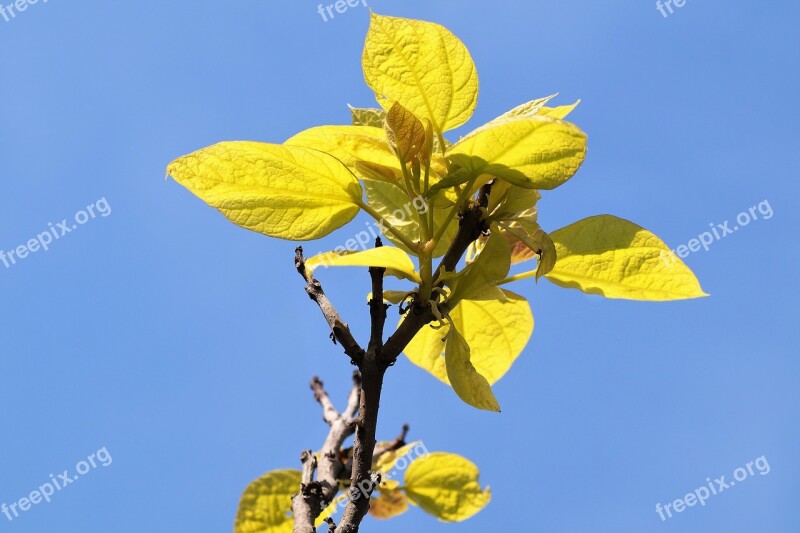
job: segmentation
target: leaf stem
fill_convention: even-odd
[[[514,275],[506,278],[496,284],[500,285],[506,284],[512,282],[535,277],[537,270],[532,270],[534,271],[530,271]]]

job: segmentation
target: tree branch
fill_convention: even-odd
[[[482,206],[484,209],[488,198],[488,189],[484,186],[479,194],[478,202],[470,204],[460,216],[459,221],[459,229],[451,245],[438,266],[436,272],[451,271],[455,270],[461,258],[469,246],[473,242],[484,232],[488,229],[482,218]],[[381,354],[382,361],[389,366],[393,365],[402,351],[420,330],[423,327],[435,319],[434,315],[428,302],[414,302],[402,323],[395,332],[387,341],[383,347]],[[442,287],[444,283],[438,283],[437,287]]]
[[[313,481],[314,473],[317,467],[317,462],[311,450],[304,450],[301,455],[302,470],[301,487],[300,492],[292,497],[292,509],[294,518],[293,533],[315,533],[314,523],[316,518],[322,512],[322,493],[320,483]]]
[[[334,343],[339,342],[342,346],[354,365],[358,365],[364,356],[364,350],[354,338],[347,324],[343,322],[337,311],[324,292],[320,282],[306,271],[302,246],[297,246],[295,253],[295,266],[298,272],[307,283],[305,289],[310,298],[317,303],[331,330],[331,337]]]
[[[369,302],[371,321],[371,337],[367,350],[375,352],[381,349],[383,342],[383,335],[386,318],[387,305],[384,302],[383,294],[384,276],[387,268],[377,267],[369,267],[369,272],[372,284],[372,296]],[[382,247],[382,242],[379,236],[374,244],[376,248]]]
[[[340,533],[356,533],[362,520],[369,510],[370,497],[375,488],[380,482],[380,477],[371,472],[381,392],[384,374],[387,367],[380,365],[374,352],[368,352],[361,367],[362,379],[362,393],[358,419],[356,425],[353,460],[349,500],[337,530]]]
[[[353,373],[353,386],[349,395],[347,409],[342,413],[337,412],[324,388],[323,382],[317,377],[312,378],[311,387],[315,398],[323,408],[323,418],[331,426],[323,445],[318,462],[310,450],[304,451],[301,457],[303,475],[300,493],[292,498],[292,510],[294,518],[293,533],[315,533],[314,524],[316,519],[339,491],[339,481],[344,467],[338,455],[344,442],[355,430],[355,417],[358,411],[361,394],[361,379],[359,371]],[[316,470],[317,480],[312,480]]]

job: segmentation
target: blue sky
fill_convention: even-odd
[[[10,251],[103,198],[110,209],[9,268],[0,263],[0,433],[0,502],[10,504],[105,446],[114,461],[100,467],[11,522],[0,514],[0,531],[230,532],[241,490],[266,470],[296,467],[300,450],[320,446],[326,430],[306,383],[318,373],[340,401],[346,393],[350,370],[292,268],[293,244],[240,230],[163,174],[168,161],[216,141],[245,139],[278,142],[309,126],[348,122],[347,103],[364,106],[375,103],[361,76],[360,57],[369,11],[359,6],[324,23],[315,1],[61,2],[50,0],[0,22],[0,118],[0,249]],[[711,298],[666,304],[608,301],[531,280],[513,288],[531,300],[537,324],[533,339],[511,371],[495,388],[503,414],[477,413],[431,376],[403,360],[387,375],[379,435],[392,438],[405,421],[429,449],[457,452],[475,461],[494,501],[475,518],[457,526],[442,524],[416,509],[388,523],[365,522],[364,531],[485,531],[492,527],[549,532],[796,532],[800,525],[795,503],[800,493],[797,291],[799,45],[796,28],[800,7],[790,2],[688,2],[665,19],[651,2],[526,1],[484,2],[374,0],[369,5],[381,13],[433,20],[451,28],[470,48],[482,80],[475,127],[517,104],[559,91],[561,103],[584,100],[571,119],[589,134],[588,160],[575,178],[540,201],[541,224],[550,231],[592,214],[611,213],[635,221],[675,247],[767,200],[773,212],[686,258]],[[770,474],[757,475],[662,523],[654,505],[673,501],[763,455]],[[325,286],[357,334],[366,334],[366,271],[324,271]],[[333,248],[353,232],[346,230],[306,247],[312,252]]]

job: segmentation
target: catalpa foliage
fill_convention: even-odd
[[[477,70],[466,46],[444,27],[431,23],[372,14],[362,60],[365,80],[376,96],[380,108],[352,109],[352,124],[313,127],[279,145],[255,142],[223,142],[180,158],[169,164],[168,174],[237,225],[273,237],[298,241],[318,239],[348,224],[361,210],[378,221],[385,236],[393,245],[360,252],[330,252],[307,260],[306,269],[327,266],[386,267],[386,274],[406,284],[404,290],[386,291],[384,298],[404,310],[420,303],[431,306],[438,320],[420,331],[404,350],[408,359],[450,386],[463,401],[482,410],[501,410],[490,387],[507,372],[527,344],[535,324],[528,300],[508,288],[513,283],[542,278],[560,286],[612,298],[659,301],[695,298],[705,295],[693,273],[680,260],[662,261],[663,253],[673,254],[657,236],[631,222],[609,215],[597,215],[548,233],[538,223],[540,192],[553,190],[574,176],[585,159],[587,136],[566,118],[578,105],[550,106],[552,96],[523,103],[459,139],[446,139],[447,132],[468,122],[476,106],[479,86]],[[383,486],[377,513],[386,517],[406,510],[408,500],[443,520],[462,520],[488,503],[488,494],[477,485],[477,470],[466,459],[439,455],[441,474],[429,465],[408,471],[403,491]],[[300,472],[278,470],[253,483],[243,498],[237,531],[281,532],[291,530],[288,495],[296,490]],[[485,233],[471,244],[463,268],[434,270],[434,260],[447,252],[456,234],[461,214],[479,203]],[[509,276],[511,265],[534,260],[531,271]],[[454,487],[448,478],[465,481]]]

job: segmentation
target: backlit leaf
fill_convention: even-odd
[[[286,141],[284,145],[301,146],[325,152],[337,158],[349,168],[355,172],[357,161],[363,161],[380,165],[391,168],[397,167],[398,176],[400,171],[396,157],[390,150],[387,144],[385,132],[382,127],[378,128],[366,126],[318,126],[300,132]]]
[[[552,189],[562,184],[573,176],[583,162],[586,151],[586,136],[580,129],[569,123],[551,118],[534,116],[529,118],[506,121],[460,141],[451,147],[449,155],[452,162],[470,171],[473,176],[489,175],[498,177],[520,187],[538,189]]]
[[[292,240],[309,240],[323,237],[353,219],[360,209],[362,190],[358,181],[341,163],[331,156],[307,148],[252,142],[223,142],[198,151],[173,161],[168,167],[168,172],[173,178],[237,225],[269,236]]]
[[[542,116],[549,117],[557,119],[563,119],[571,113],[579,104],[581,100],[577,100],[576,102],[570,105],[560,106],[555,107],[551,108],[547,107],[543,107],[538,111],[537,115]]]
[[[492,120],[470,132],[461,139],[463,140],[473,136],[485,130],[509,121],[518,119],[527,118],[534,116],[544,107],[546,103],[557,96],[557,93],[549,96],[529,101],[514,108],[506,112]]]
[[[511,250],[506,239],[498,229],[493,229],[491,235],[475,260],[467,266],[457,278],[455,283],[449,283],[452,287],[452,292],[447,302],[452,306],[465,299],[486,299],[477,297],[484,294],[487,288],[504,279],[508,274],[511,264]]]
[[[576,288],[590,294],[598,294],[610,298],[657,301],[686,299],[706,296],[693,272],[655,235],[633,223],[610,215],[600,215],[585,219],[551,233],[557,251],[558,259],[553,269],[545,278],[562,287]]]
[[[482,489],[479,480],[479,470],[472,462],[455,454],[434,451],[427,459],[413,462],[405,476],[406,494],[411,501],[427,512],[435,516],[442,521],[455,522],[466,520],[484,508],[491,499],[490,488]]]
[[[408,502],[402,490],[396,489],[379,489],[379,496],[371,498],[369,514],[377,518],[383,520],[389,519],[402,514],[408,510]]]
[[[528,343],[534,328],[534,321],[530,306],[526,299],[512,292],[503,290],[507,301],[491,300],[481,301],[463,300],[450,313],[451,319],[470,347],[471,353],[470,361],[479,373],[492,384],[498,381],[509,369]],[[449,386],[444,358],[445,348],[444,338],[450,330],[450,325],[437,330],[427,326],[421,329],[403,352],[412,363],[424,369]]]
[[[366,267],[382,267],[412,281],[419,282],[419,276],[411,259],[408,254],[398,248],[389,246],[385,246],[361,251],[328,252],[314,256],[306,260],[306,270],[313,275],[314,270],[321,266],[330,267],[357,266]]]
[[[299,492],[302,475],[300,471],[292,470],[278,470],[266,474],[249,485],[242,495],[234,526],[235,533],[292,533],[293,521],[291,517],[292,495]]]
[[[367,84],[373,89],[384,107],[397,101],[417,117],[431,119],[435,131],[440,133],[462,125],[470,118],[476,105],[478,92],[478,77],[472,58],[463,43],[444,27],[430,22],[382,16],[373,13],[362,59],[364,73]]]
[[[445,345],[445,365],[448,378],[453,389],[460,398],[468,404],[479,409],[498,412],[500,409],[487,378],[480,374],[470,361],[470,347],[456,328],[450,327]]]
[[[398,156],[405,162],[410,162],[424,148],[426,141],[426,134],[425,127],[421,121],[408,110],[398,103],[395,103],[387,113],[385,127],[388,144],[395,149]]]
[[[352,106],[347,106],[351,109],[352,123],[353,126],[369,126],[379,128],[383,128],[387,111],[379,108],[356,108]]]

